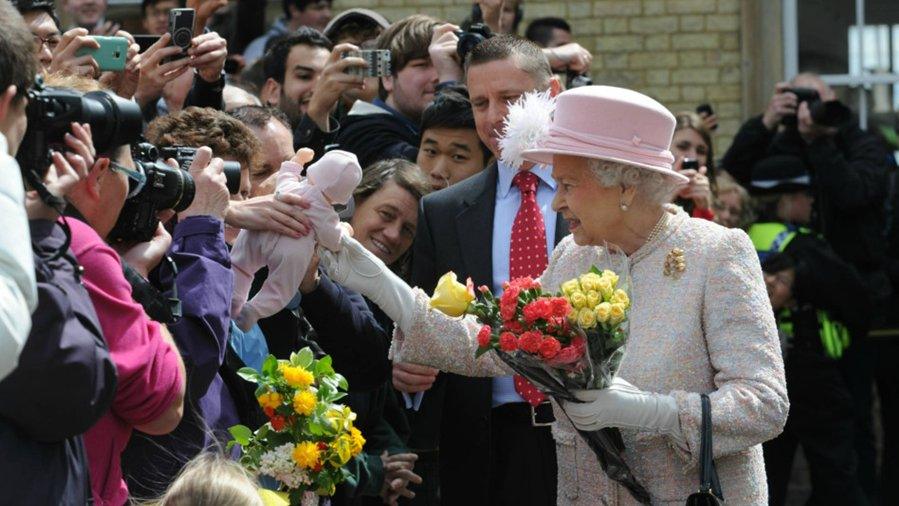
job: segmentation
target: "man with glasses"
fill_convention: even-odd
[[[35,44],[35,55],[41,64],[42,73],[65,72],[81,75],[94,76],[100,69],[91,55],[74,56],[81,47],[98,48],[99,44],[93,39],[89,37],[87,31],[82,28],[76,28],[62,34],[59,28],[59,19],[55,11],[52,0],[17,0],[13,2],[25,20],[34,38]]]

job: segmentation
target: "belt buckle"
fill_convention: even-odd
[[[528,404],[529,408],[530,408],[532,424],[533,427],[547,427],[552,425],[556,421],[554,420],[547,422],[538,422],[536,419],[536,407],[529,403]],[[537,406],[537,407],[545,405],[549,406],[550,404],[549,401],[545,401]],[[550,413],[552,414],[552,410],[550,405]]]

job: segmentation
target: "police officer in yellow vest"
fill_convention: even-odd
[[[770,505],[784,505],[794,455],[798,446],[802,446],[811,473],[812,493],[806,504],[825,505],[866,505],[867,501],[858,483],[856,472],[857,460],[854,448],[853,402],[838,363],[843,352],[851,343],[852,335],[864,335],[869,302],[864,285],[855,269],[838,257],[824,240],[806,227],[812,220],[813,200],[808,172],[800,158],[791,156],[774,156],[761,161],[753,168],[752,193],[758,195],[756,209],[759,220],[747,230],[760,256],[767,287],[784,345],[786,380],[791,407],[784,433],[764,445]]]

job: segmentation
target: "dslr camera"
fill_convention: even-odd
[[[474,47],[485,40],[492,38],[494,34],[486,24],[482,23],[476,23],[471,25],[468,31],[460,30],[454,32],[458,38],[457,53],[459,55],[461,62],[465,62],[466,57]]]
[[[852,113],[849,108],[837,100],[829,101],[822,101],[816,89],[796,87],[787,89],[785,91],[796,95],[798,99],[798,103],[807,102],[811,117],[815,124],[828,127],[839,127],[851,121],[852,117]],[[783,122],[785,125],[794,126],[798,123],[796,115],[784,116]]]
[[[129,194],[113,229],[107,239],[116,242],[147,242],[153,237],[159,222],[156,214],[161,210],[172,209],[178,212],[185,210],[193,201],[196,189],[194,180],[188,171],[198,148],[182,146],[173,146],[158,148],[151,143],[142,142],[132,146],[132,155],[137,171],[143,175],[143,182],[129,179]],[[224,161],[224,169],[229,193],[233,194],[239,192],[240,182],[240,163],[231,161]],[[175,159],[180,167],[174,169],[163,161],[170,158]]]
[[[64,140],[65,134],[70,132],[70,122],[89,123],[93,136],[93,142],[98,156],[111,154],[117,147],[134,142],[141,136],[143,118],[139,106],[108,91],[96,91],[83,94],[77,91],[63,88],[45,87],[40,76],[28,94],[27,116],[28,126],[16,159],[24,172],[33,172],[42,180],[51,162],[50,150],[63,151],[67,150]],[[35,185],[30,179],[28,184]]]

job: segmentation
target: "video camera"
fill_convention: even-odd
[[[28,127],[17,155],[18,162],[24,172],[33,171],[42,181],[51,162],[50,150],[67,151],[63,138],[70,130],[72,122],[90,124],[94,146],[98,155],[109,155],[116,147],[136,141],[141,134],[143,118],[139,106],[108,91],[96,91],[85,93],[63,88],[45,87],[40,76],[28,94],[28,104],[26,110]],[[34,185],[30,179],[29,184]]]
[[[457,49],[457,53],[460,57],[460,61],[464,63],[467,56],[474,47],[485,40],[492,38],[495,35],[487,25],[483,23],[476,23],[471,25],[468,31],[460,30],[454,32],[458,38]]]
[[[815,124],[828,127],[839,127],[849,122],[852,118],[852,113],[849,108],[837,100],[829,101],[822,101],[816,89],[796,87],[783,90],[797,96],[799,105],[803,102],[807,103],[811,117]],[[784,116],[783,122],[785,125],[794,126],[798,123],[796,115]]]
[[[145,242],[152,238],[159,222],[156,214],[161,210],[172,209],[178,212],[185,210],[193,201],[196,189],[194,180],[188,171],[198,148],[182,146],[173,146],[158,148],[151,143],[142,142],[132,146],[132,155],[137,171],[144,176],[144,181],[129,180],[129,194],[114,227],[108,236],[109,241],[120,242]],[[240,163],[232,161],[224,161],[224,172],[229,193],[234,194],[239,191],[241,178]],[[170,158],[175,159],[180,167],[174,169],[163,161]]]

